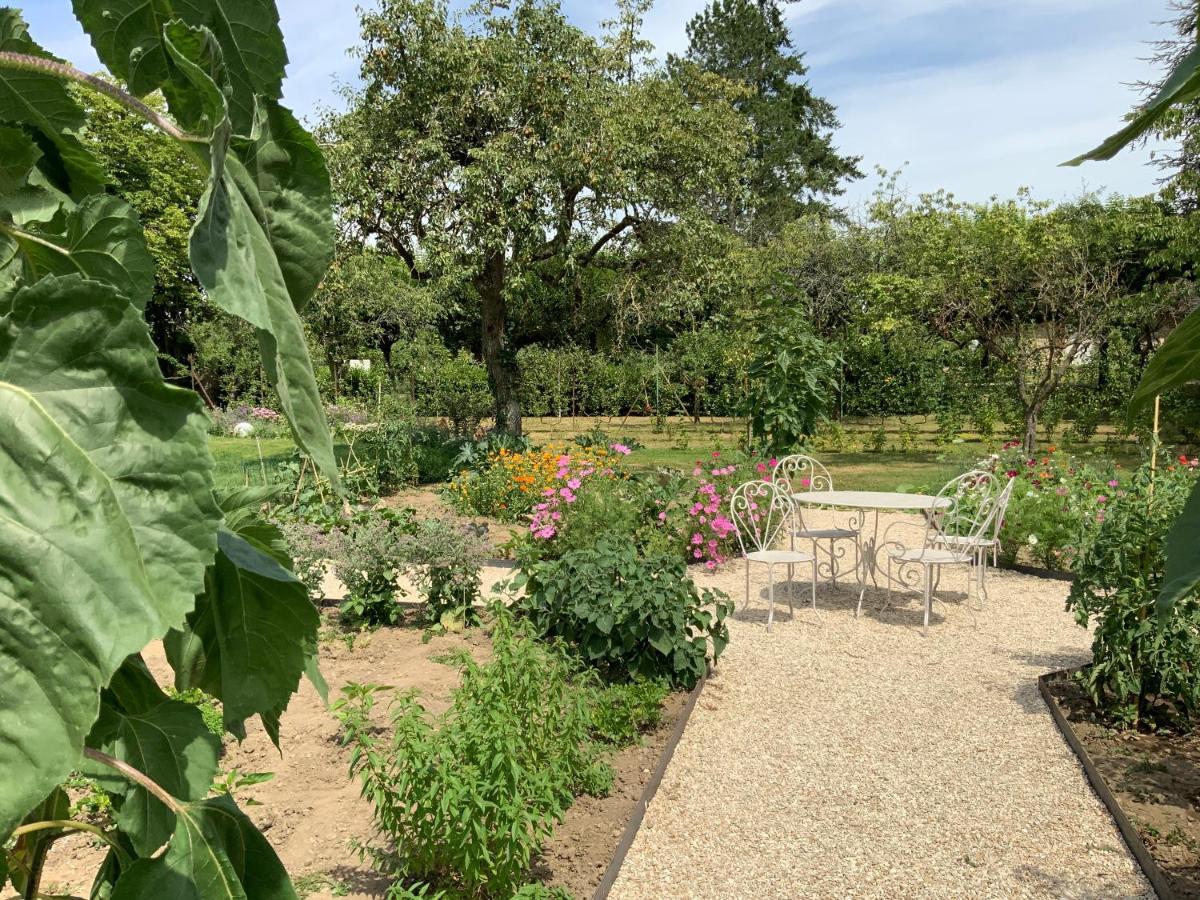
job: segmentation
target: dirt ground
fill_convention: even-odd
[[[1200,898],[1200,735],[1145,734],[1134,731],[1119,732],[1095,721],[1092,704],[1075,684],[1057,680],[1050,687],[1100,773],[1169,881],[1177,898]]]
[[[222,772],[274,772],[272,780],[237,791],[236,798],[269,839],[303,895],[316,900],[335,897],[383,898],[388,884],[351,850],[350,841],[371,839],[371,806],[359,797],[359,784],[349,778],[348,754],[339,746],[337,723],[305,680],[282,719],[282,756],[255,720],[241,746],[228,738],[221,763]],[[611,760],[617,774],[609,798],[579,798],[535,865],[535,875],[548,884],[565,886],[579,897],[588,897],[598,883],[686,697],[681,694],[669,698],[662,725],[640,745],[623,750]],[[464,635],[448,635],[423,643],[417,629],[385,629],[355,637],[352,648],[339,637],[322,643],[321,666],[333,698],[347,682],[373,682],[399,687],[417,687],[429,712],[442,713],[458,680],[457,671],[433,658],[463,647],[479,660],[487,657],[490,645],[486,634],[478,628]],[[47,867],[43,890],[86,896],[91,877],[105,854],[86,834],[67,836],[56,844]],[[146,653],[148,664],[161,680],[169,679],[169,669],[159,646]]]

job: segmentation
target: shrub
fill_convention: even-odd
[[[427,415],[446,417],[454,437],[472,437],[479,429],[481,422],[492,415],[494,406],[484,366],[465,351],[460,350],[455,356],[449,354],[423,370],[418,380],[417,393],[424,403],[422,412]]]
[[[449,430],[433,425],[419,425],[410,420],[395,420],[383,422],[365,432],[359,443],[363,459],[373,467],[378,490],[389,493],[413,484],[442,482],[447,478],[461,442],[456,441]]]
[[[1082,627],[1094,621],[1093,662],[1078,678],[1098,707],[1124,726],[1186,725],[1200,710],[1200,685],[1195,666],[1200,657],[1200,591],[1194,590],[1179,600],[1168,613],[1159,616],[1153,608],[1164,577],[1166,535],[1182,510],[1195,481],[1193,464],[1173,466],[1159,473],[1152,485],[1148,465],[1135,473],[1124,501],[1111,509],[1084,549],[1076,567],[1076,577],[1067,602]]]
[[[678,555],[662,553],[643,556],[635,545],[618,535],[601,534],[593,546],[570,551],[558,559],[520,560],[521,570],[513,585],[527,590],[519,605],[542,635],[563,638],[588,663],[612,680],[632,678],[663,678],[675,686],[690,688],[703,676],[708,659],[717,660],[728,642],[728,628],[724,620],[733,607],[725,595],[709,589],[699,592]]]
[[[810,332],[802,324],[773,322],[765,326],[758,339],[763,352],[749,367],[744,407],[754,438],[774,453],[786,452],[797,447],[816,433],[818,422],[823,421],[833,402],[842,359],[835,349]]]
[[[334,572],[347,589],[347,595],[339,608],[344,623],[355,625],[393,625],[401,620],[403,612],[397,601],[399,590],[395,579],[404,562],[400,541],[411,524],[407,517],[388,510],[361,514],[345,528],[330,533],[336,550]]]
[[[487,556],[487,545],[471,525],[465,526],[443,519],[424,520],[414,526],[414,533],[403,536],[398,543],[397,554],[405,570],[420,590],[425,606],[423,618],[427,624],[441,630],[457,630],[463,626],[478,624],[479,618],[475,605],[480,596],[481,570]]]
[[[434,720],[409,690],[393,700],[391,735],[381,736],[371,717],[380,686],[355,684],[346,686],[334,708],[351,752],[351,770],[361,779],[363,795],[372,802],[376,827],[388,846],[363,849],[383,872],[398,882],[392,893],[415,881],[468,896],[511,898],[524,882],[532,859],[583,785],[612,779],[590,738],[589,686],[573,680],[570,663],[560,650],[534,639],[529,626],[497,606],[491,661],[480,665],[463,651],[452,658],[463,674],[449,710]]]

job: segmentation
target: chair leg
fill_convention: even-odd
[[[932,602],[931,578],[932,574],[929,566],[924,566],[924,611],[923,636],[927,636]]]
[[[816,600],[817,568],[817,559],[814,557],[812,564],[811,598],[812,607],[814,611],[817,609]]]
[[[767,625],[767,631],[770,631],[773,623],[774,588],[773,569],[773,564],[768,564],[768,570],[769,592],[768,590],[769,607]]]
[[[986,573],[988,564],[987,555],[987,550],[985,547],[981,552],[979,561],[980,565],[979,574],[980,604],[981,612],[985,607],[985,603],[990,600],[987,589],[986,578]]]
[[[837,579],[836,554],[835,556],[836,543],[836,539],[831,538],[829,542],[830,546],[829,554],[830,556],[830,562],[831,578],[833,586],[836,588],[838,584]]]
[[[745,601],[742,609],[744,613],[749,608],[750,602],[750,571],[751,565],[749,559],[746,560],[745,579]]]

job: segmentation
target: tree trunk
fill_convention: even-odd
[[[1036,447],[1038,419],[1041,404],[1037,403],[1027,407],[1024,411],[1024,432],[1022,444],[1024,452],[1029,455],[1033,454]]]
[[[482,333],[482,352],[495,405],[495,428],[519,436],[522,430],[520,402],[518,393],[519,375],[514,352],[508,342],[506,316],[506,305],[503,292],[506,272],[506,262],[503,253],[492,253],[486,258],[483,269],[475,278],[475,285],[481,301]]]

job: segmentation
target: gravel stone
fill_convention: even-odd
[[[743,613],[744,563],[737,559],[714,573],[697,574],[698,585],[723,588],[738,604],[729,647],[701,696],[612,891],[614,900],[660,900],[664,898],[929,897],[1016,898],[1154,898],[1153,893],[1055,725],[1036,688],[1037,675],[1089,661],[1090,636],[1064,609],[1067,583],[1002,571],[988,572],[990,601],[983,612],[967,606],[963,571],[946,569],[927,638],[921,636],[922,602],[919,594],[896,594],[892,608],[877,611],[885,592],[869,590],[861,618],[853,616],[858,588],[819,582],[817,612],[808,607],[807,585],[796,583],[794,616],[778,592],[773,631],[765,631],[767,574],[764,566],[752,567],[751,608]]]

